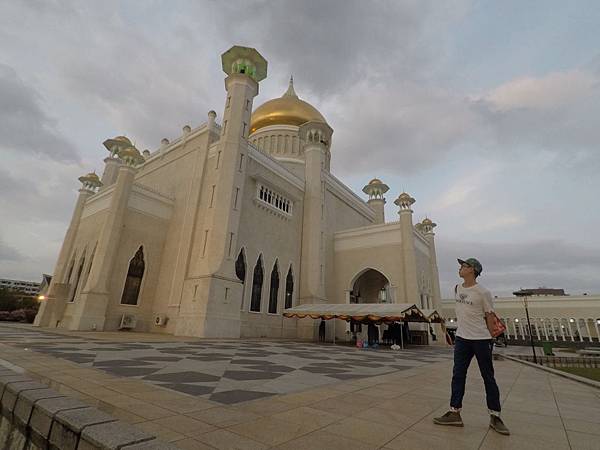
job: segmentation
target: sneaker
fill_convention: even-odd
[[[490,427],[496,431],[497,432],[504,435],[510,435],[510,433],[508,429],[505,425],[502,420],[499,416],[491,415],[490,418]]]
[[[464,426],[462,419],[459,412],[449,411],[442,416],[434,418],[433,420],[435,424],[462,427]]]

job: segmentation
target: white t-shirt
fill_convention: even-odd
[[[456,335],[464,339],[492,339],[486,324],[485,315],[486,312],[493,312],[493,299],[490,291],[479,284],[466,288],[459,284],[456,291],[455,298],[455,310],[458,324],[457,328]]]

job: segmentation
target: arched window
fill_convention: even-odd
[[[269,304],[268,312],[273,314],[277,314],[278,293],[279,285],[279,278],[278,265],[276,260],[271,273]]]
[[[293,287],[294,283],[293,279],[292,268],[290,267],[286,278],[285,301],[285,308],[291,308],[292,306]]]
[[[121,304],[130,305],[137,305],[142,280],[144,273],[145,267],[143,251],[143,246],[140,246],[133,258],[130,261],[126,280],[121,299]]]
[[[64,282],[68,284],[70,281],[72,273],[74,268],[75,262],[75,257],[74,255],[69,268],[69,269],[64,280]]]
[[[244,250],[243,247],[240,251],[235,263],[235,269],[236,275],[241,282],[243,283],[245,282],[246,272],[246,266]]]
[[[262,291],[263,279],[263,275],[262,254],[258,259],[254,268],[252,289],[250,311],[256,312],[260,312],[261,304]]]
[[[241,309],[243,310],[244,308],[245,288],[246,268],[245,253],[243,247],[239,253],[235,263],[235,273],[238,278],[242,283]]]
[[[71,291],[71,295],[69,301],[70,302],[74,302],[77,291],[81,277],[81,276],[85,262],[85,254],[84,254],[81,259],[78,270],[77,271],[74,283]]]
[[[82,283],[81,288],[84,289],[86,285],[92,266],[94,259],[95,253],[97,246],[97,242],[92,252],[88,266]]]

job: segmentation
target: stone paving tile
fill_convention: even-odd
[[[233,401],[244,401],[262,395],[283,394],[347,380],[358,380],[384,373],[396,372],[398,368],[417,367],[452,358],[448,349],[427,347],[401,352],[362,350],[351,347],[323,345],[286,341],[235,341],[225,344],[136,333],[79,333],[54,332],[24,327],[0,326],[0,339],[13,345],[59,358],[74,366],[66,367],[61,375],[85,379],[87,373],[95,373],[91,368],[99,368],[108,374],[120,377],[140,378],[172,390],[229,404]],[[133,392],[129,386],[116,386],[104,386],[122,392]],[[36,361],[22,361],[23,366],[41,368]],[[231,380],[243,383],[234,386],[227,384]],[[216,385],[197,385],[213,381]],[[223,394],[224,391],[235,391],[235,394]],[[280,379],[281,383],[268,383]],[[132,342],[121,341],[129,338]]]
[[[305,435],[273,448],[280,450],[295,450],[300,449],[323,450],[371,450],[381,448],[373,444],[369,444],[346,437],[328,433],[322,430]]]
[[[267,445],[224,429],[219,429],[196,437],[197,440],[212,447],[209,448],[216,448],[222,450],[263,450],[270,447]],[[181,447],[185,449],[186,447]]]

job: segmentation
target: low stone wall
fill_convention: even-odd
[[[118,420],[76,399],[65,396],[55,391],[25,375],[0,367],[0,450],[92,450],[96,449],[111,450],[125,449],[130,450],[175,450],[177,447],[159,440],[154,436],[141,431],[131,425]]]

